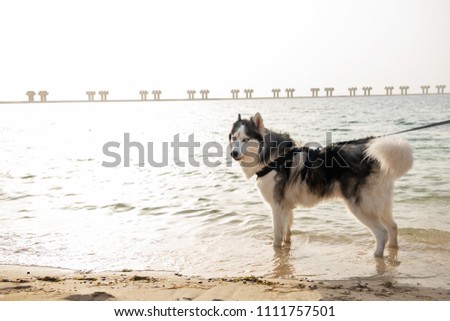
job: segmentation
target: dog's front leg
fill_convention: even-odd
[[[291,228],[293,220],[293,210],[288,208],[283,207],[278,205],[272,207],[273,225],[274,238],[273,245],[275,247],[281,247],[283,243],[288,244],[291,240]]]
[[[273,226],[273,232],[274,236],[273,245],[275,247],[280,247],[282,246],[283,236],[283,232],[281,216],[281,212],[279,208],[272,208]]]

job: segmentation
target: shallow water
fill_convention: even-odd
[[[207,142],[218,142],[225,150],[229,129],[239,112],[248,117],[258,110],[264,116],[266,127],[289,132],[297,140],[325,144],[327,132],[331,132],[334,141],[384,134],[450,118],[450,95],[423,96],[219,101],[0,105],[0,264],[36,265],[88,270],[144,269],[177,272],[188,275],[217,276],[261,275],[270,276],[310,276],[323,279],[392,276],[401,281],[432,286],[450,286],[450,202],[449,127],[439,127],[404,134],[416,151],[414,168],[396,183],[394,212],[399,228],[400,250],[387,252],[384,259],[373,259],[374,240],[369,231],[353,218],[339,201],[328,202],[312,209],[300,209],[295,212],[292,248],[275,251],[272,247],[272,224],[269,210],[260,200],[252,179],[248,181],[243,178],[238,167],[224,157],[208,157],[209,162],[220,162],[218,167],[206,167],[203,148]],[[103,144],[112,141],[121,143],[120,153],[123,159],[124,133],[129,133],[131,141],[141,142],[148,152],[147,142],[153,142],[154,161],[162,160],[162,142],[168,142],[168,166],[158,168],[148,165],[146,157],[141,167],[136,147],[132,149],[130,166],[103,167],[101,162],[113,160],[102,152]],[[201,164],[197,167],[188,164],[188,148],[180,148],[180,158],[174,162],[174,152],[170,144],[177,133],[183,142],[193,133],[200,146],[191,151],[193,159]]]

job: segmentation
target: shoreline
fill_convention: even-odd
[[[111,272],[86,272],[46,267],[7,265],[0,265],[0,301],[104,301],[108,300],[121,301],[190,301],[198,300],[205,301],[298,301],[361,301],[450,301],[450,289],[425,287],[418,285],[403,284],[388,280],[383,281],[360,278],[345,280],[311,280],[306,278],[284,279],[249,276],[241,277],[206,278],[185,276],[177,273],[173,274],[165,272],[127,270]]]

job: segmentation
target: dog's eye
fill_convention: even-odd
[[[236,137],[232,137],[232,141],[236,141]]]
[[[244,137],[243,142],[245,142],[245,143],[249,141],[249,138],[245,138]]]

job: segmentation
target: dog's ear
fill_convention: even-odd
[[[265,129],[262,117],[258,111],[252,118],[251,116],[251,120],[256,127],[258,131],[260,134],[264,133]]]
[[[241,121],[241,114],[238,114],[238,121]]]

